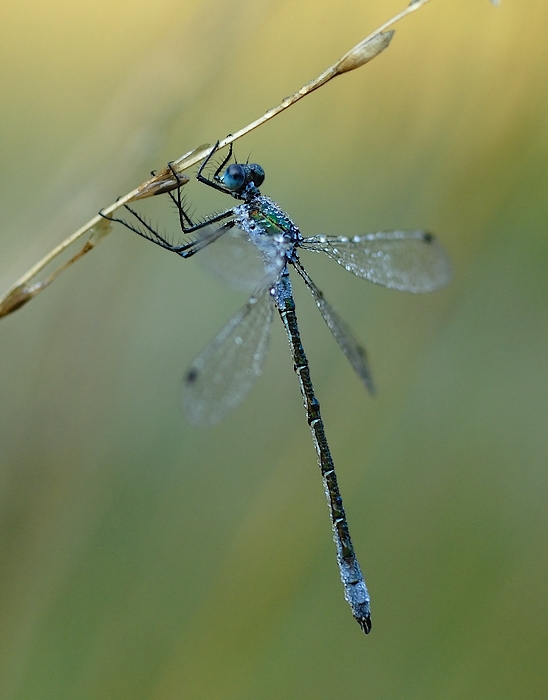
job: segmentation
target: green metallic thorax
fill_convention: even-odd
[[[263,230],[266,235],[272,236],[281,234],[295,240],[300,239],[300,233],[298,228],[281,208],[273,201],[267,197],[262,195],[248,203],[248,214],[250,219],[259,227]]]

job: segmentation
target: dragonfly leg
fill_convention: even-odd
[[[167,193],[177,208],[179,216],[180,226],[183,234],[191,233],[199,230],[211,224],[228,217],[232,214],[232,209],[226,211],[209,217],[199,223],[194,223],[186,211],[184,199],[181,193],[181,186],[178,186],[176,196],[171,192]],[[178,180],[178,175],[171,162],[167,164],[176,179]],[[220,168],[224,167],[224,165],[230,157],[232,152],[232,147],[230,151],[228,158],[221,164]],[[210,155],[208,159],[212,156]]]
[[[205,168],[218,148],[220,143],[218,140],[214,146],[213,146],[211,151],[198,170],[197,177],[198,181],[233,197],[235,193],[223,185],[221,180],[219,174],[231,158],[233,153],[233,149],[232,142],[229,146],[228,154],[214,172],[213,179],[209,179],[202,174]]]
[[[229,146],[228,154],[220,164],[217,168],[212,179],[217,182],[221,182],[219,174],[231,159],[233,154],[233,145],[231,142]],[[218,142],[217,145],[218,147]]]
[[[231,221],[218,228],[216,232],[185,244],[175,245],[162,236],[159,232],[136,211],[127,205],[123,205],[144,228],[144,231],[124,219],[118,218],[111,215],[107,215],[100,211],[99,214],[107,220],[119,223],[135,233],[169,251],[182,255],[182,257],[189,257],[200,250],[223,234],[226,230],[234,225]],[[198,231],[214,223],[219,222],[233,215],[232,210],[228,210],[199,223],[185,229],[184,233],[190,233]]]
[[[110,221],[119,223],[140,236],[172,252],[178,252],[179,246],[175,246],[162,236],[140,215],[134,210],[127,205],[124,205],[127,210],[131,213],[144,228],[144,230],[139,229],[134,225],[124,219],[118,218],[111,215],[107,215],[100,211],[99,215]]]
[[[183,233],[188,233],[190,229],[195,225],[187,213],[184,204],[184,199],[181,193],[181,183],[178,172],[174,168],[171,161],[167,165],[174,176],[178,183],[178,187],[176,189],[177,194],[175,195],[170,191],[167,193],[177,208],[178,213],[179,215],[180,227]]]

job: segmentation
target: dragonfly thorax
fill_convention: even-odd
[[[295,257],[295,252],[301,241],[302,237],[299,230],[283,210],[273,201],[267,197],[260,194],[233,209],[235,225],[246,234],[249,241],[259,252],[263,267],[262,272],[262,283],[274,284],[280,274]]]
[[[252,243],[268,258],[277,257],[289,260],[302,239],[299,229],[282,209],[271,199],[263,195],[259,195],[237,207],[233,210],[236,216],[236,225],[248,235]]]

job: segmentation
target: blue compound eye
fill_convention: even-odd
[[[238,164],[231,164],[224,173],[221,178],[223,183],[229,190],[236,191],[240,189],[245,183],[246,176],[244,168]]]
[[[253,183],[256,187],[260,187],[265,179],[265,174],[264,170],[260,165],[256,164],[249,164],[248,166],[250,173],[251,179]]]

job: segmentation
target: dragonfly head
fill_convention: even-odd
[[[235,193],[242,193],[250,184],[259,189],[264,180],[265,176],[263,168],[257,164],[240,164],[234,163],[227,168],[221,177],[221,180],[228,189]]]

